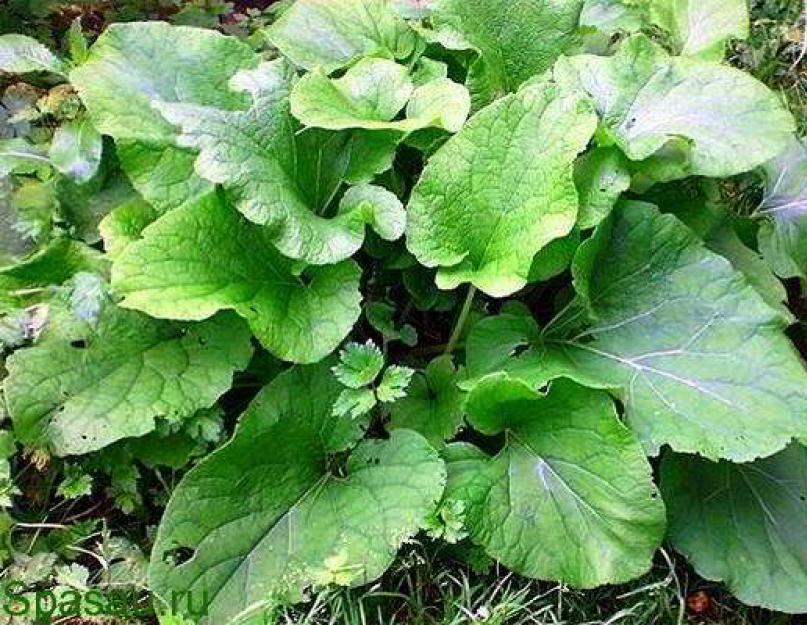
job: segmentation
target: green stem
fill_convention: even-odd
[[[460,338],[469,313],[476,293],[476,287],[470,285],[468,289],[464,303],[451,335],[444,354],[451,354]]]

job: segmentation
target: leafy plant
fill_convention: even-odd
[[[15,515],[35,507],[19,466],[42,476],[57,499],[78,502],[102,492],[121,510],[149,525],[154,508],[163,514],[149,551],[148,586],[163,622],[244,623],[278,614],[313,588],[365,585],[385,573],[402,545],[420,535],[496,561],[521,575],[586,588],[629,581],[646,573],[665,538],[707,579],[723,580],[741,601],[787,612],[807,612],[807,374],[787,331],[800,314],[794,303],[807,277],[807,149],[778,94],[723,60],[729,41],[750,34],[745,0],[524,0],[298,0],[278,5],[247,39],[165,21],[112,24],[89,46],[77,21],[68,34],[68,59],[21,33],[0,36],[0,71],[14,77],[16,101],[3,99],[9,129],[0,141],[8,230],[0,239],[0,344],[4,351],[3,395],[10,423],[0,433],[0,505]],[[741,175],[751,179],[760,204],[749,214],[725,191]],[[61,575],[87,584],[92,572],[78,564]],[[203,599],[202,614],[170,599],[178,595]]]

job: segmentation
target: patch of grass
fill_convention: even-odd
[[[802,0],[751,0],[751,35],[748,41],[738,42],[734,45],[731,57],[732,62],[750,72],[757,78],[781,94],[796,118],[801,136],[807,134],[807,3]]]
[[[277,621],[285,625],[685,625],[797,625],[797,618],[743,605],[724,592],[718,584],[703,581],[670,554],[662,551],[653,570],[641,579],[626,585],[605,587],[589,591],[578,591],[564,586],[525,579],[496,566],[483,573],[475,572],[467,565],[446,560],[447,553],[434,552],[429,545],[416,545],[404,554],[383,578],[372,586],[358,589],[329,589],[313,595],[307,604],[286,610]]]

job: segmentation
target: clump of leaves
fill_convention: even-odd
[[[8,219],[25,240],[9,242],[0,276],[5,403],[10,417],[0,469],[0,505],[36,506],[15,483],[14,458],[35,458],[34,469],[57,478],[56,495],[71,502],[100,492],[147,525],[152,507],[163,514],[151,545],[148,584],[157,597],[186,592],[204,599],[204,624],[235,623],[301,601],[311,587],[365,585],[380,576],[418,532],[482,554],[523,575],[586,589],[643,576],[666,536],[705,578],[723,581],[744,602],[790,612],[806,611],[807,374],[786,330],[796,319],[787,296],[807,279],[807,154],[793,116],[767,86],[725,62],[727,44],[750,33],[745,0],[572,0],[508,3],[503,0],[299,0],[279,5],[250,42],[211,30],[152,21],[112,25],[90,46],[75,33],[69,59],[22,35],[0,36],[0,68],[42,92],[0,142],[0,168],[15,212]],[[762,198],[757,210],[738,209],[716,188],[737,175],[754,176]]]

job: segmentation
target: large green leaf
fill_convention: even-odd
[[[386,59],[369,58],[361,60],[338,79],[331,79],[321,69],[309,73],[298,82],[291,94],[291,111],[304,125],[335,130],[351,128],[362,128],[370,130],[395,130],[409,132],[432,126],[456,132],[462,127],[470,110],[470,97],[466,88],[444,77],[430,81],[416,88],[407,68]],[[406,107],[406,119],[393,119]]]
[[[635,436],[619,422],[611,399],[603,392],[584,388],[566,379],[553,382],[547,396],[542,396],[522,382],[500,373],[486,378],[471,391],[466,407],[472,425],[485,434],[505,433],[505,446],[493,459],[465,444],[448,446],[446,453],[449,475],[445,499],[464,502],[466,528],[472,540],[485,548],[486,552],[516,572],[536,578],[557,580],[581,588],[626,581],[642,574],[651,566],[652,556],[664,537],[665,511],[652,480],[651,469]]]
[[[807,441],[807,376],[804,365],[783,332],[787,321],[767,304],[726,259],[707,250],[701,241],[674,216],[660,214],[653,206],[637,203],[624,203],[578,251],[573,268],[579,298],[576,304],[541,331],[531,318],[513,313],[479,323],[468,342],[470,375],[477,377],[489,371],[506,370],[536,386],[563,374],[588,385],[613,389],[625,403],[627,421],[652,455],[665,443],[679,451],[696,452],[713,459],[723,458],[745,461],[779,452],[796,436]]]
[[[669,510],[670,539],[676,548],[687,556],[699,574],[708,579],[725,581],[733,593],[743,602],[785,612],[800,613],[807,612],[807,454],[807,448],[794,444],[778,454],[749,464],[714,463],[694,456],[670,454],[664,458],[661,471],[661,489]]]
[[[298,0],[265,32],[268,40],[297,65],[309,70],[320,68],[329,74],[335,70],[349,65],[363,56],[371,56],[387,58],[404,58],[413,52],[417,38],[415,34],[398,15],[387,0],[341,0],[337,3],[332,0]]]
[[[143,435],[154,429],[156,417],[176,420],[189,416],[199,409],[209,407],[230,387],[233,373],[246,367],[252,351],[247,327],[236,316],[222,315],[202,324],[184,325],[152,319],[137,312],[124,310],[109,304],[105,308],[95,329],[83,324],[57,327],[33,347],[15,352],[7,360],[8,377],[3,387],[17,438],[31,448],[49,448],[57,455],[81,454],[99,449],[122,438]]]
[[[479,102],[486,103],[508,92],[515,91],[528,79],[549,69],[558,57],[574,48],[578,44],[577,31],[583,0],[437,0],[431,4],[431,18],[442,42],[453,47],[467,47],[475,49],[479,54],[479,59],[471,68],[469,79],[470,87]]]
[[[19,34],[5,34],[0,36],[0,71],[16,74],[22,74],[34,72],[47,72],[63,76],[66,68],[64,63],[59,59],[46,47],[31,37]]]
[[[791,278],[798,277],[807,281],[807,143],[794,137],[785,151],[765,165],[766,182],[765,196],[757,214],[766,218],[759,231],[759,242],[760,250],[774,271],[782,278]]]
[[[758,252],[746,246],[739,233],[739,229],[751,223],[739,217],[726,205],[709,193],[693,197],[685,197],[671,190],[661,194],[656,198],[663,211],[672,213],[682,221],[701,238],[709,249],[728,259],[736,270],[742,273],[751,285],[755,288],[770,307],[776,309],[788,322],[793,322],[794,318],[785,304],[787,299],[787,290]]]
[[[613,57],[582,55],[560,61],[555,68],[555,77],[571,88],[581,87],[594,101],[609,133],[630,159],[640,161],[653,155],[674,138],[684,138],[690,142],[689,174],[718,177],[735,175],[750,170],[782,152],[795,126],[793,118],[785,109],[776,94],[744,72],[718,63],[683,57],[671,57],[642,34],[627,39]]]
[[[125,297],[121,305],[141,310],[157,317],[190,320],[204,319],[223,309],[232,309],[245,318],[260,341],[278,357],[297,362],[315,362],[330,353],[348,333],[360,315],[359,268],[352,260],[335,265],[309,268],[304,276],[294,276],[294,263],[277,252],[273,245],[273,231],[253,224],[224,202],[219,195],[214,194],[170,212],[142,232],[143,238],[128,245],[113,264],[113,286]]]
[[[401,544],[418,531],[442,494],[446,472],[437,454],[419,434],[405,430],[394,432],[388,440],[367,440],[352,452],[343,476],[329,469],[329,454],[351,447],[361,432],[347,429],[352,421],[332,416],[332,405],[341,389],[324,365],[285,371],[270,384],[259,407],[248,410],[230,443],[201,462],[175,490],[160,525],[150,565],[150,586],[156,593],[191,592],[194,597],[207,597],[205,624],[228,624],[235,615],[257,612],[276,603],[299,600],[301,590],[313,584],[359,585],[372,581],[387,569]],[[185,561],[176,560],[184,551]]]
[[[590,140],[596,125],[596,116],[579,96],[561,94],[555,86],[539,82],[492,104],[476,115],[431,158],[412,194],[408,210],[407,246],[420,262],[428,267],[439,267],[437,285],[448,290],[468,281],[492,296],[512,294],[526,284],[533,257],[546,243],[570,233],[576,220],[578,200],[573,177],[573,162]]]
[[[686,56],[696,56],[720,60],[724,57],[726,41],[731,38],[747,38],[749,34],[749,13],[747,0],[649,0],[648,7],[651,21],[671,33],[677,53]]]
[[[162,21],[110,25],[92,47],[87,60],[71,71],[70,77],[99,132],[113,137],[123,148],[120,153],[122,165],[127,172],[131,169],[133,183],[151,202],[173,208],[198,193],[205,193],[211,186],[198,179],[193,170],[193,159],[187,151],[176,147],[176,130],[152,107],[155,101],[204,105],[225,109],[239,109],[248,103],[244,95],[226,88],[228,81],[238,70],[255,66],[260,59],[246,44],[234,37],[226,37],[215,31],[170,25]],[[180,188],[189,195],[166,195],[168,185],[176,192]]]
[[[349,257],[359,249],[363,240],[366,220],[364,211],[341,212],[330,220],[317,215],[328,206],[314,204],[311,191],[319,186],[321,176],[328,176],[328,193],[316,195],[327,202],[347,174],[354,139],[347,135],[334,139],[341,144],[335,145],[330,134],[319,132],[299,134],[289,111],[289,96],[294,74],[286,62],[279,60],[259,65],[255,70],[239,72],[231,82],[231,88],[251,93],[252,107],[238,112],[197,105],[159,102],[155,105],[167,119],[182,128],[179,144],[200,151],[195,170],[209,181],[223,185],[234,204],[250,221],[267,226],[273,233],[272,242],[285,256],[315,264],[335,263]],[[320,160],[311,159],[312,154],[319,154]]]

